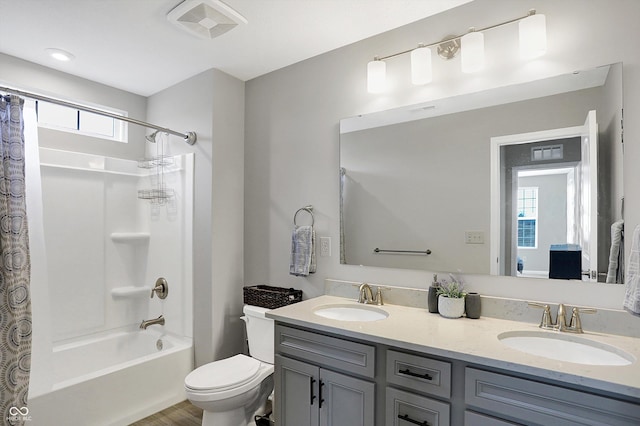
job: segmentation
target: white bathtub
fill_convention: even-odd
[[[162,335],[151,327],[149,329],[115,333],[105,336],[57,346],[53,348],[52,382],[51,391],[37,395],[30,395],[28,406],[31,426],[63,425],[67,426],[110,425],[126,425],[186,399],[184,391],[184,378],[193,368],[193,350],[191,340],[169,335]],[[157,349],[158,338],[162,340],[162,349]]]

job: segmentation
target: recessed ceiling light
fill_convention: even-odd
[[[67,62],[70,61],[76,57],[72,54],[68,52],[61,49],[55,48],[48,48],[44,50],[53,58],[59,61]]]

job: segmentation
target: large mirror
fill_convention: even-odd
[[[625,255],[613,230],[620,228],[623,211],[622,154],[622,64],[618,63],[521,84],[340,120],[340,151],[341,263],[348,264],[436,271],[568,279],[607,282],[622,282],[623,263],[615,260]]]

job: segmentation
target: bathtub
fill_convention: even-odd
[[[54,346],[51,371],[52,383],[50,391],[29,397],[29,426],[63,425],[67,426],[110,425],[126,425],[186,399],[184,388],[184,378],[193,368],[193,351],[191,339],[162,334],[151,327],[146,330],[131,330]]]

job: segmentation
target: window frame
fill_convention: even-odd
[[[101,133],[95,132],[82,128],[82,123],[81,114],[91,114],[99,116],[99,114],[83,110],[82,107],[85,106],[90,109],[102,111],[124,117],[128,116],[126,111],[109,108],[102,106],[97,107],[88,105],[78,104],[79,108],[76,108],[45,101],[36,100],[36,110],[39,128],[44,128],[74,134],[112,141],[122,143],[128,143],[128,122],[104,115],[103,117],[112,121],[113,125],[113,134],[112,136]],[[40,106],[42,102],[56,107],[66,108],[74,112],[75,116],[75,128],[41,121],[41,113]]]
[[[539,204],[539,187],[517,187],[516,206],[517,223],[516,232],[516,244],[518,249],[538,249],[539,232],[540,233],[538,216]],[[520,246],[520,223],[525,221],[533,221],[534,225],[534,246]],[[520,200],[525,198],[520,196],[521,191],[532,191],[536,194],[533,198],[535,201],[535,207],[532,215],[520,216]]]

